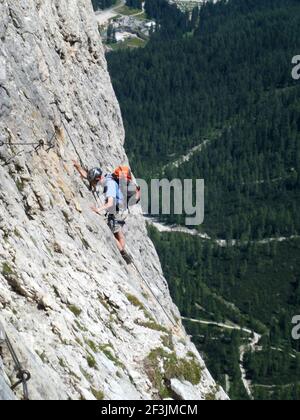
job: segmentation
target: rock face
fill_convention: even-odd
[[[1,400],[5,400],[8,401],[15,400],[15,397],[13,393],[10,389],[6,382],[1,374],[0,375],[0,392]]]
[[[23,365],[32,375],[29,387],[30,399],[149,399],[171,397],[203,399],[213,394],[217,398],[226,398],[224,392],[216,387],[201,358],[182,327],[178,311],[171,300],[155,249],[148,238],[143,216],[139,208],[128,218],[127,229],[128,245],[145,280],[150,284],[159,304],[135,269],[127,266],[120,257],[111,233],[104,219],[92,213],[93,196],[75,173],[71,161],[80,157],[86,166],[101,166],[107,171],[121,163],[128,163],[123,147],[124,133],[120,110],[113,91],[91,6],[89,0],[0,0],[0,138],[0,280],[0,319]],[[9,387],[15,380],[12,359],[4,343],[0,345],[0,399],[14,399]],[[17,389],[16,398],[22,398],[22,389]]]

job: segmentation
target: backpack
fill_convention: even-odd
[[[126,166],[119,166],[118,169],[117,167],[113,173],[113,177],[119,182],[121,180],[125,180],[128,182],[132,181],[132,173],[130,168]]]
[[[140,200],[140,189],[132,179],[132,173],[130,168],[126,166],[120,166],[116,168],[112,175],[113,178],[118,184],[123,196],[127,198],[127,208],[134,205],[138,204]]]

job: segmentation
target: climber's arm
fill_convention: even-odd
[[[86,170],[83,168],[81,166],[78,162],[74,160],[73,163],[73,164],[75,168],[79,173],[80,175],[83,179],[87,179],[88,178],[88,174]]]
[[[95,206],[94,206],[91,208],[93,212],[100,215],[102,212],[106,212],[107,210],[111,210],[114,206],[114,199],[113,197],[109,197],[107,200],[107,203],[99,208]]]

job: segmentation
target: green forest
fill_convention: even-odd
[[[117,0],[92,0],[92,5],[93,3],[94,10],[105,9],[110,7],[116,4],[117,2]]]
[[[246,364],[249,374],[249,379],[262,386],[293,384],[299,380],[300,368],[300,342],[292,339],[291,332],[291,320],[300,307],[300,239],[283,242],[261,243],[255,242],[237,246],[222,246],[189,235],[169,233],[161,235],[153,226],[149,232],[160,256],[164,272],[168,280],[172,297],[179,307],[183,317],[225,323],[229,321],[234,325],[238,325],[260,334],[262,338],[260,344],[263,348],[262,352],[247,355]],[[239,347],[249,339],[239,332],[228,332],[186,321],[186,326],[200,351],[205,353],[208,366],[215,377],[225,387],[225,375],[229,375],[232,384],[230,398],[240,399],[246,396],[241,383],[239,367]],[[285,394],[280,393],[280,388],[274,391],[287,397],[289,389],[284,387]],[[265,388],[258,388],[259,396]],[[215,340],[217,335],[222,344]]]
[[[133,51],[119,51],[107,55],[109,68],[122,111],[126,130],[126,149],[136,176],[140,178],[158,177],[205,180],[205,222],[197,228],[210,236],[211,241],[177,233],[161,234],[151,228],[150,235],[157,248],[173,297],[184,317],[224,323],[228,321],[261,334],[260,351],[246,353],[244,364],[252,384],[253,397],[257,399],[300,399],[298,342],[291,338],[291,318],[300,312],[300,218],[298,210],[300,202],[300,82],[292,79],[292,58],[300,53],[300,3],[296,0],[233,0],[208,3],[188,14],[162,0],[146,0],[146,13],[159,23],[146,47]],[[226,388],[233,399],[249,398],[242,383],[239,363],[241,346],[251,339],[244,333],[185,321],[188,330],[218,381]],[[184,224],[184,216],[160,216],[161,221],[170,224]],[[171,163],[201,144],[186,162],[177,167]],[[220,240],[227,240],[227,246],[220,246]]]
[[[136,9],[140,9],[142,10],[143,1],[141,0],[126,0],[126,5],[131,8]]]

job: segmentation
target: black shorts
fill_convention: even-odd
[[[113,233],[114,234],[116,234],[120,232],[123,228],[126,223],[126,221],[125,223],[128,214],[125,212],[121,212],[114,214],[110,214],[108,217],[108,225]]]

